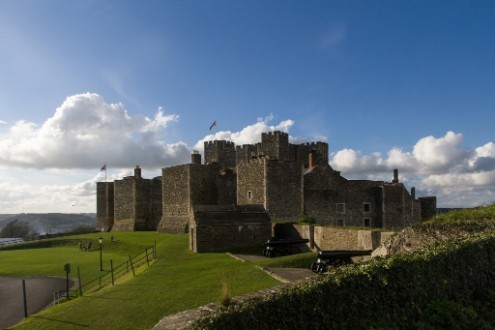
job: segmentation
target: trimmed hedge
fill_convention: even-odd
[[[448,241],[440,245],[431,246],[420,252],[395,256],[385,259],[379,259],[368,263],[352,265],[339,269],[334,276],[323,276],[316,281],[284,290],[280,293],[250,301],[241,305],[232,305],[224,309],[212,318],[205,318],[192,325],[193,329],[342,329],[401,328],[426,329],[441,326],[463,329],[471,327],[488,328],[494,324],[495,320],[491,313],[495,304],[495,237],[493,233]]]

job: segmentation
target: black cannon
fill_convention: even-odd
[[[352,257],[371,255],[372,250],[325,250],[317,252],[317,261],[311,265],[311,270],[316,273],[323,273],[328,270],[328,266],[332,266],[336,267],[352,263]]]
[[[266,246],[263,251],[263,255],[269,257],[273,257],[294,254],[300,252],[298,244],[305,244],[309,242],[309,239],[271,239],[266,242]]]

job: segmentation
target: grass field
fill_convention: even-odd
[[[223,286],[227,283],[233,296],[281,284],[254,266],[252,263],[243,263],[231,258],[224,253],[214,253],[196,254],[188,250],[188,235],[177,235],[159,234],[155,232],[116,233],[117,243],[110,243],[109,235],[104,236],[105,241],[103,250],[104,268],[108,269],[108,263],[111,258],[115,265],[126,260],[130,254],[134,255],[144,250],[144,246],[151,246],[156,242],[158,259],[152,266],[135,277],[104,289],[43,311],[26,319],[14,328],[18,329],[77,329],[81,328],[100,329],[149,329],[164,316],[188,309],[194,308],[213,301],[220,301]],[[100,275],[99,266],[99,251],[96,239],[99,235],[94,234],[77,237],[71,236],[69,240],[60,239],[47,246],[33,244],[31,249],[1,250],[0,276],[41,275],[64,276],[64,264],[71,263],[73,269],[80,268],[83,283]],[[79,240],[93,240],[93,252],[80,252],[78,245]]]

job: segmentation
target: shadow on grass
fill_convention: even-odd
[[[40,316],[32,316],[33,319],[39,319],[44,320],[51,321],[64,324],[68,324],[80,327],[88,328],[89,326],[90,325],[84,324],[82,324],[74,322],[69,321],[59,320],[51,318]]]
[[[112,300],[116,300],[129,301],[134,300],[136,299],[126,298],[113,297],[97,296],[86,296],[85,299],[97,299]]]

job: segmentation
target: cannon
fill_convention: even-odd
[[[300,252],[298,244],[305,244],[309,242],[309,239],[271,239],[266,242],[266,246],[263,251],[263,255],[269,257],[273,257],[294,254]]]
[[[320,250],[317,254],[317,258],[316,262],[312,263],[311,270],[316,273],[325,273],[330,265],[336,267],[352,263],[352,257],[371,255],[372,250]]]

